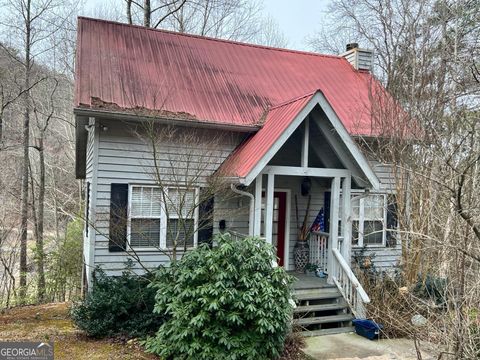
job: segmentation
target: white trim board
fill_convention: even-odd
[[[347,177],[351,175],[351,171],[344,169],[318,168],[297,167],[285,166],[266,166],[262,172],[262,174],[270,174],[292,176],[303,176],[322,177],[326,178],[341,177]]]
[[[88,235],[87,239],[88,243],[89,259],[88,264],[86,264],[87,280],[87,287],[88,291],[91,291],[93,286],[93,277],[92,273],[95,268],[95,252],[97,232],[96,224],[97,214],[98,183],[98,174],[99,152],[99,142],[100,144],[98,121],[92,118],[89,121],[89,125],[93,125],[90,131],[94,131],[94,135],[92,167],[92,174],[90,182],[90,207],[89,222],[90,220]]]
[[[284,247],[284,264],[283,266],[285,270],[289,270],[290,241],[291,209],[291,189],[285,188],[274,188],[274,193],[279,192],[286,193],[285,220],[285,233],[284,238],[285,242]],[[265,188],[262,188],[260,195],[265,192]],[[260,200],[264,197],[260,196]],[[260,236],[260,232],[259,234],[258,236]]]
[[[329,121],[362,172],[366,179],[373,189],[380,189],[380,183],[372,168],[370,166],[366,158],[355,143],[323,94],[319,91],[317,91],[287,127],[283,133],[258,162],[246,177],[239,180],[246,185],[250,185],[253,181],[264,169],[268,163],[290,137],[293,133],[314,109],[316,105],[319,105],[325,113]]]

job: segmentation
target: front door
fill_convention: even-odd
[[[286,221],[286,210],[287,192],[275,191],[274,194],[273,219],[272,234],[272,245],[276,248],[276,252],[280,266],[284,266],[285,258],[285,243]],[[265,232],[265,225],[264,221],[265,217],[265,195],[263,192],[262,197],[262,217],[261,236],[264,236]]]

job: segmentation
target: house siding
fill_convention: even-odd
[[[393,165],[389,164],[383,163],[375,159],[370,158],[369,163],[378,178],[380,182],[380,191],[384,193],[395,193],[396,189],[395,188],[395,177]]]
[[[110,189],[112,183],[147,184],[156,184],[154,173],[155,168],[153,158],[152,150],[144,139],[134,133],[140,130],[133,124],[123,122],[120,127],[117,121],[107,121],[102,119],[100,124],[108,130],[99,130],[97,183],[95,196],[96,200],[96,228],[94,256],[94,265],[99,266],[109,275],[119,275],[125,268],[125,263],[129,258],[134,260],[134,255],[126,252],[110,252],[108,248],[108,240],[110,209]],[[190,143],[179,143],[177,138],[165,139],[157,144],[157,156],[159,167],[162,172],[162,181],[173,184],[179,179],[184,179],[186,174],[186,156],[193,163],[197,161],[204,161],[208,163],[202,171],[202,175],[195,184],[200,187],[206,183],[206,178],[211,175],[240,142],[245,135],[231,132],[216,132],[212,130],[202,130],[198,132],[199,139]],[[144,267],[151,269],[167,263],[169,259],[167,255],[162,253],[158,251],[138,251],[137,255]],[[208,158],[205,158],[205,145],[199,145],[211,143],[215,140],[215,148],[208,151]],[[143,272],[142,267],[135,259],[134,264],[134,271]],[[190,130],[186,128],[175,127],[175,131],[179,133]]]
[[[122,122],[122,126],[118,126],[118,121],[101,119],[102,127],[93,127],[88,136],[87,153],[87,181],[95,182],[95,186],[91,186],[91,204],[94,208],[95,228],[89,241],[85,241],[84,250],[85,261],[93,267],[100,266],[109,275],[119,275],[125,268],[125,263],[128,258],[134,259],[133,255],[128,253],[108,252],[108,236],[110,209],[110,188],[112,183],[155,184],[153,173],[154,167],[152,152],[143,140],[134,133],[134,125]],[[233,193],[215,197],[214,222],[214,233],[218,233],[220,220],[226,220],[227,229],[248,235],[249,219],[249,198]],[[203,145],[182,145],[175,141],[164,141],[159,145],[157,158],[164,178],[173,180],[182,176],[187,164],[182,160],[187,152],[193,154],[192,161],[205,161]],[[297,236],[297,223],[295,213],[295,196],[297,194],[300,222],[305,213],[308,198],[300,194],[301,177],[275,176],[275,189],[290,189],[290,197],[286,199],[290,204],[290,220],[288,269],[294,270],[293,250]],[[244,134],[223,131],[219,132],[202,130],[203,141],[207,143],[213,139],[219,139],[216,149],[210,153],[204,175],[198,182],[198,186],[204,185],[206,177],[214,172],[244,138]],[[399,241],[396,247],[367,248],[365,255],[373,257],[374,264],[380,269],[389,270],[397,264],[401,254],[401,246]],[[330,189],[329,179],[312,179],[311,204],[307,223],[312,224],[318,212],[324,205],[324,193]],[[396,189],[391,165],[379,163],[374,159],[369,159],[370,163],[381,183],[381,191],[391,193]],[[144,267],[153,268],[168,263],[169,257],[156,251],[142,251],[137,254]],[[135,271],[142,272],[142,267],[134,260]],[[250,193],[254,193],[254,185],[247,189]],[[172,167],[172,159],[177,160]],[[95,146],[95,134],[98,140]]]
[[[374,247],[374,246],[366,248],[364,255],[372,258],[372,262],[378,270],[387,271],[391,271],[398,265],[401,258],[402,251],[401,244],[401,238],[398,236],[395,246],[387,247],[384,246],[380,247]],[[374,158],[370,155],[368,160],[380,182],[380,192],[383,193],[394,194],[396,191],[396,186],[394,170],[394,166],[391,164],[381,162]],[[355,248],[352,251],[352,255],[361,251],[361,249]]]

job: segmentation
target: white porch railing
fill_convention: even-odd
[[[249,236],[247,235],[236,231],[230,230],[227,232],[229,233],[232,239],[237,241],[245,239],[245,238]]]
[[[250,236],[251,235],[246,234],[231,230],[228,230],[228,234],[232,237],[231,238],[237,241],[242,240]],[[262,239],[266,241],[265,237],[260,237],[260,239]]]
[[[328,241],[329,233],[319,231],[317,232],[312,232],[309,241],[309,262],[318,266],[321,270],[325,272],[327,271],[328,251]]]
[[[353,313],[358,318],[366,318],[366,310],[365,305],[370,303],[370,299],[344,258],[338,249],[332,249],[333,257],[333,273],[329,274],[340,291]]]

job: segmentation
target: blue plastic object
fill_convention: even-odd
[[[379,337],[378,336],[380,331],[383,327],[383,325],[377,323],[371,320],[365,319],[354,319],[352,322],[355,327],[355,330],[358,335],[368,338],[370,340],[372,340]]]

